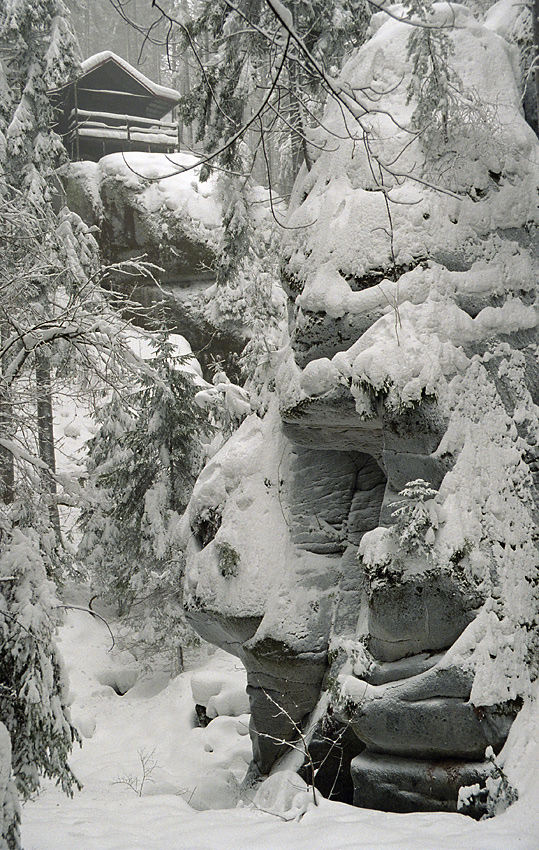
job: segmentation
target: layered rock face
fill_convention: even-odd
[[[254,761],[264,775],[316,702],[321,686],[330,692],[334,712],[352,728],[363,751],[351,761],[355,804],[392,810],[456,810],[458,787],[485,780],[485,748],[500,752],[538,665],[538,555],[536,546],[538,409],[537,192],[539,180],[537,139],[522,118],[510,50],[460,7],[450,7],[455,66],[478,99],[498,104],[495,117],[450,125],[450,144],[429,152],[410,133],[408,28],[382,15],[374,17],[372,38],[342,71],[350,91],[385,93],[372,100],[373,112],[356,127],[338,105],[330,105],[312,153],[315,165],[298,179],[284,250],[283,278],[289,301],[289,346],[277,377],[278,398],[264,420],[250,417],[202,473],[188,510],[186,596],[190,617],[202,635],[240,656],[248,671]],[[448,23],[448,6],[438,6],[436,25]],[[389,164],[399,160],[398,176]]]
[[[284,436],[276,404],[263,421],[252,415],[209,463],[197,482],[186,516],[184,533],[187,541],[186,605],[189,618],[201,636],[238,656],[247,668],[254,758],[258,771],[267,774],[278,756],[287,749],[285,742],[294,738],[301,723],[316,704],[327,665],[327,651],[336,591],[343,564],[355,553],[360,535],[376,524],[385,484],[384,474],[370,456],[360,452],[314,451],[294,444]]]

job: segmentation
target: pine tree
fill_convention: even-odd
[[[143,377],[139,388],[130,395],[128,412],[117,396],[105,405],[101,413],[101,428],[89,444],[89,468],[94,488],[94,498],[81,517],[83,536],[79,553],[94,576],[98,589],[117,604],[121,614],[126,614],[142,597],[147,601],[136,613],[139,620],[146,618],[150,624],[149,628],[161,633],[166,626],[161,622],[164,604],[170,604],[170,616],[181,622],[182,614],[177,595],[183,564],[180,557],[172,551],[169,532],[177,514],[185,509],[200,462],[197,437],[209,428],[200,409],[194,402],[195,389],[191,376],[185,370],[184,358],[175,356],[169,344],[161,340],[153,359],[146,361],[151,372]]]
[[[67,760],[74,741],[81,740],[70,722],[66,704],[68,688],[61,661],[53,641],[59,606],[53,583],[47,579],[35,532],[28,528],[4,530],[2,553],[0,559],[0,625],[3,649],[0,664],[0,717],[10,733],[12,745],[12,765],[18,792],[26,800],[39,788],[40,776],[56,779],[66,793],[71,794],[74,787],[81,787],[68,765]]]
[[[52,129],[54,123],[53,109],[47,93],[73,75],[78,66],[76,42],[67,22],[67,10],[61,0],[2,0],[0,7],[0,43],[2,47],[5,97],[0,106],[4,137],[2,164],[4,169],[3,194],[13,195],[13,191],[24,192],[24,202],[39,209],[50,197],[50,180],[54,170],[65,158],[65,151],[59,137]]]
[[[11,738],[12,766],[18,793],[25,799],[38,789],[41,776],[55,778],[68,794],[79,785],[66,762],[77,735],[66,707],[67,684],[53,639],[59,605],[47,576],[47,567],[52,567],[57,541],[54,465],[50,462],[53,443],[50,404],[50,341],[59,332],[54,323],[65,326],[65,297],[61,314],[52,305],[60,283],[72,278],[65,265],[65,230],[70,216],[56,217],[50,204],[53,172],[65,155],[59,137],[52,132],[53,111],[46,93],[76,67],[75,44],[64,16],[65,8],[59,0],[1,0],[0,5],[1,90],[0,113],[1,290],[0,295],[1,362],[0,391],[1,488],[0,521],[0,628],[2,635],[2,659],[0,663],[0,717]],[[19,843],[16,808],[7,798],[3,807],[5,847],[16,848]],[[30,397],[31,375],[39,378]],[[15,456],[21,461],[15,475]],[[36,422],[36,406],[41,411]]]
[[[65,19],[66,9],[61,0],[5,0],[0,6],[0,44],[6,58],[3,64],[5,97],[1,107],[1,128],[4,134],[1,159],[3,178],[0,188],[0,197],[14,209],[36,220],[32,248],[39,249],[41,263],[38,273],[19,289],[17,300],[9,303],[9,313],[2,325],[6,329],[13,324],[13,310],[24,316],[34,313],[37,325],[54,313],[52,290],[57,290],[59,267],[56,246],[51,246],[50,231],[54,226],[50,202],[55,168],[67,157],[61,140],[52,129],[54,117],[48,91],[73,74],[77,66],[75,41]],[[52,414],[50,350],[45,345],[35,350],[38,453],[48,468],[42,474],[42,486],[49,495],[49,518],[60,545],[60,527],[57,507],[54,500],[55,492],[54,474],[55,468]],[[21,244],[19,250],[28,250],[28,245]]]

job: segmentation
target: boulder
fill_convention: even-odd
[[[482,601],[480,595],[469,588],[459,586],[453,576],[429,570],[397,579],[393,582],[376,580],[367,583],[368,605],[368,647],[374,658],[380,661],[392,661],[427,651],[436,652],[450,647],[473,619]]]
[[[416,758],[434,759],[438,758],[481,759],[489,745],[497,753],[503,746],[516,712],[506,710],[501,706],[476,708],[469,701],[473,678],[470,671],[457,666],[443,667],[440,663],[433,668],[410,678],[379,685],[363,684],[354,679],[345,681],[343,691],[347,699],[345,713],[359,739],[365,743],[370,751]]]

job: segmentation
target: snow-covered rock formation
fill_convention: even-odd
[[[154,265],[153,278],[138,279],[120,274],[115,275],[115,285],[123,289],[144,306],[149,308],[156,304],[164,305],[168,321],[173,330],[189,339],[193,350],[202,350],[201,360],[204,366],[210,354],[227,360],[231,353],[239,353],[245,344],[246,334],[241,324],[208,309],[208,297],[214,284],[222,234],[220,193],[215,179],[199,182],[196,156],[182,153],[172,155],[130,152],[107,155],[98,162],[74,162],[64,167],[61,178],[68,206],[80,215],[87,225],[99,228],[97,237],[105,262],[112,264],[141,258]]]
[[[186,600],[192,621],[203,636],[238,655],[247,667],[255,764],[265,774],[317,700],[324,677],[336,710],[367,748],[352,761],[356,804],[397,810],[456,809],[458,786],[478,784],[486,776],[485,749],[501,750],[520,706],[532,697],[539,658],[538,621],[537,483],[539,426],[538,319],[537,289],[539,150],[537,139],[522,117],[513,53],[505,41],[481,26],[463,6],[437,4],[433,24],[447,28],[455,53],[449,58],[463,85],[442,128],[422,137],[410,131],[416,100],[407,101],[412,67],[406,53],[410,27],[382,13],[373,18],[371,40],[346,64],[341,79],[343,95],[363,104],[354,117],[341,104],[329,103],[322,128],[311,138],[313,167],[298,178],[284,249],[283,278],[289,299],[289,341],[277,379],[278,400],[263,421],[251,416],[201,474],[188,510]],[[501,756],[509,773],[512,759]]]

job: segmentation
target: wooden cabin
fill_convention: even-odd
[[[50,94],[57,113],[57,124],[55,129],[61,136],[72,160],[98,160],[106,154],[123,151],[142,151],[171,153],[179,149],[178,124],[173,120],[174,108],[181,97],[177,91],[154,83],[126,61],[110,51],[104,51],[85,60],[82,64],[82,73],[76,78]]]

